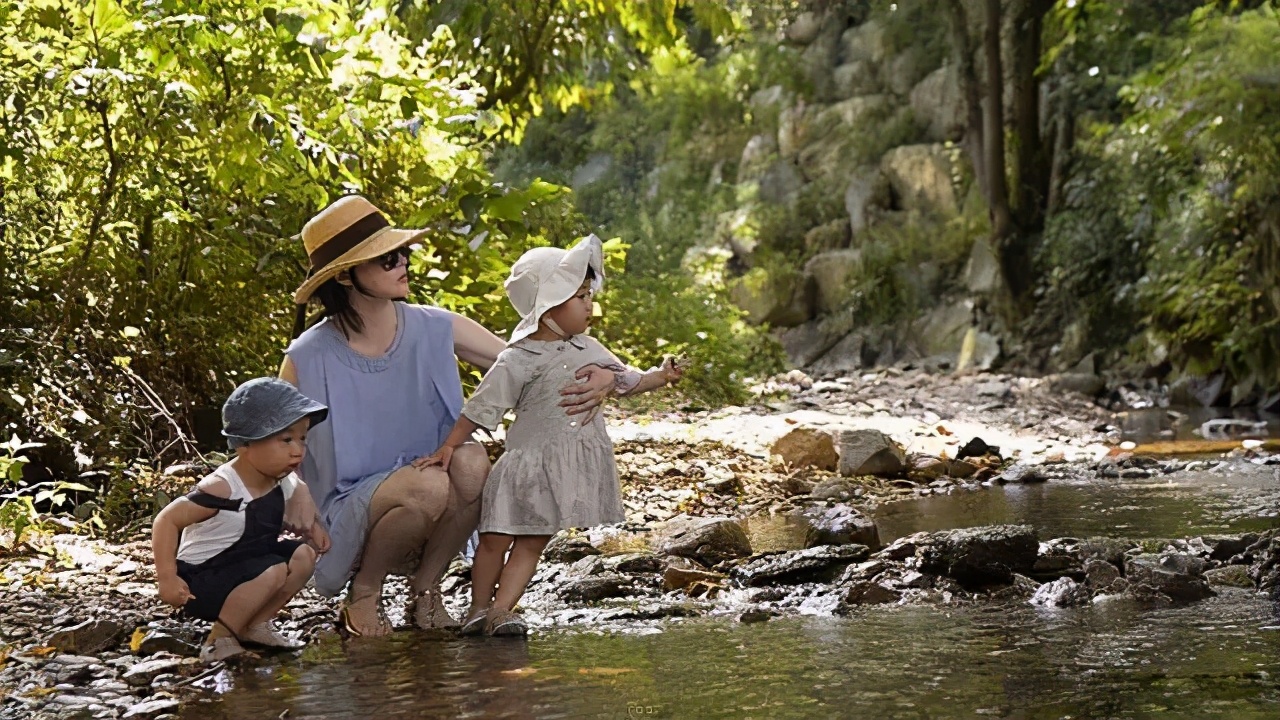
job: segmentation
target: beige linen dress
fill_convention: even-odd
[[[485,485],[479,532],[519,535],[551,535],[562,529],[587,527],[622,522],[624,516],[613,448],[600,412],[566,415],[560,390],[577,381],[573,375],[586,365],[598,365],[625,374],[627,385],[639,380],[638,372],[624,366],[594,338],[578,334],[566,340],[540,341],[527,338],[511,344],[499,356],[461,412],[478,425],[494,431],[507,410],[514,408],[517,417],[507,433],[504,453],[494,466]]]

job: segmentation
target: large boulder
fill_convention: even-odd
[[[809,367],[815,373],[830,374],[845,373],[861,369],[867,364],[868,342],[867,335],[862,331],[855,331],[848,334],[813,362]]]
[[[1035,566],[1039,544],[1035,529],[1024,525],[997,525],[936,532],[917,541],[921,572],[950,577],[968,587],[1011,582],[1015,573],[1026,574]]]
[[[827,251],[848,248],[851,239],[850,224],[847,219],[837,219],[810,229],[805,235],[804,243],[807,253],[811,255]]]
[[[950,154],[944,146],[933,144],[901,146],[890,151],[882,158],[881,167],[888,178],[901,209],[927,214],[947,216],[957,214],[959,203],[952,181],[952,163]]]
[[[729,296],[734,303],[746,312],[748,321],[754,324],[768,324],[775,327],[792,327],[807,322],[813,315],[815,287],[812,278],[789,268],[769,268],[757,267],[729,283]]]
[[[881,85],[875,65],[868,61],[862,60],[857,60],[837,66],[833,74],[833,93],[836,98],[847,99],[859,96],[877,94],[881,89]]]
[[[838,467],[839,457],[836,451],[833,438],[830,433],[812,428],[796,428],[772,444],[770,454],[780,456],[789,467],[810,467],[833,472]]]
[[[835,184],[843,181],[853,170],[860,157],[858,142],[870,129],[871,123],[879,123],[891,111],[892,103],[887,95],[867,95],[848,99],[828,106],[813,115],[796,156],[796,162],[802,174],[809,181]]]
[[[840,38],[841,51],[840,56],[842,62],[866,61],[874,63],[880,63],[884,61],[888,52],[888,43],[884,26],[877,20],[869,20],[844,31]]]
[[[657,532],[655,547],[663,554],[681,556],[696,560],[708,566],[727,560],[750,556],[752,551],[750,541],[741,525],[729,518],[717,517],[692,517],[681,515],[668,521]]]
[[[544,549],[543,556],[548,562],[573,563],[585,557],[600,555],[601,551],[589,543],[585,538],[571,536],[562,532],[554,536]]]
[[[918,83],[910,92],[910,105],[917,120],[926,127],[928,139],[935,142],[958,141],[963,137],[966,127],[966,107],[957,72],[951,64],[934,71]]]
[[[787,25],[784,31],[784,36],[787,42],[796,45],[807,45],[813,42],[818,36],[823,24],[823,18],[813,11],[806,11],[799,14]]]
[[[861,251],[854,249],[843,249],[818,254],[808,260],[804,269],[805,275],[812,277],[815,284],[815,309],[820,313],[830,313],[843,305],[849,296],[849,282],[861,263]]]
[[[854,544],[866,546],[874,550],[881,547],[877,528],[873,520],[854,507],[841,503],[830,507],[818,506],[802,511],[801,516],[808,525],[805,542],[807,547],[815,547],[821,545],[839,545]]]
[[[839,576],[849,564],[865,559],[871,553],[866,546],[850,544],[837,546],[827,545],[792,551],[788,551],[761,556],[731,568],[730,576],[745,586],[754,587],[779,584],[795,584],[803,582],[827,582]]]
[[[966,332],[973,321],[974,308],[972,300],[963,299],[951,303],[937,305],[914,323],[914,333],[922,353],[927,356],[939,355],[958,356],[963,345]]]
[[[762,202],[778,205],[785,204],[793,201],[796,194],[804,184],[804,179],[794,163],[786,160],[778,160],[769,165],[756,181],[758,185],[757,196]]]
[[[906,457],[903,448],[882,432],[875,430],[864,429],[841,431],[838,437],[838,447],[840,455],[839,473],[844,476],[867,475],[898,475],[906,469]]]
[[[1003,274],[998,256],[988,240],[983,237],[975,241],[971,249],[965,272],[965,282],[967,287],[972,293],[989,295],[998,293],[1004,286]]]
[[[974,369],[989,370],[1000,356],[1001,350],[999,338],[994,335],[980,330],[975,327],[970,327],[966,329],[957,360],[956,367],[958,371]]]
[[[813,125],[820,106],[809,105],[800,100],[797,104],[785,107],[779,112],[777,140],[778,150],[783,159],[794,159],[809,140],[813,129]]]
[[[64,653],[86,655],[111,648],[121,640],[125,632],[125,627],[119,622],[109,619],[90,619],[68,628],[54,632],[45,639],[43,645],[55,648]]]
[[[871,225],[877,213],[889,206],[891,198],[890,183],[880,168],[873,166],[865,166],[852,172],[844,195],[845,208],[848,215],[851,235],[856,236]]]
[[[603,572],[582,577],[575,577],[570,579],[558,588],[558,593],[566,600],[580,602],[593,602],[608,598],[628,596],[634,590],[631,580],[625,576],[615,572]]]
[[[840,27],[835,23],[825,23],[811,43],[801,52],[799,65],[810,82],[811,89],[814,97],[820,100],[832,99],[834,90],[834,80],[832,70],[840,61],[841,51]]]
[[[882,65],[881,78],[886,89],[900,97],[907,97],[920,80],[928,74],[931,69],[927,63],[924,54],[918,51],[915,46],[911,45],[897,53]]]
[[[852,322],[851,316],[846,314],[824,316],[794,328],[788,328],[777,335],[778,339],[791,364],[797,367],[808,367],[825,354],[850,333]]]
[[[725,579],[724,575],[710,571],[699,563],[689,558],[676,556],[668,559],[663,574],[663,589],[667,591],[676,590],[685,590],[694,584],[700,582],[717,583]]]
[[[1063,577],[1054,581],[1041,585],[1030,599],[1030,604],[1046,607],[1069,607],[1087,605],[1090,599],[1090,592],[1070,577]]]
[[[1188,602],[1203,599],[1215,595],[1204,577],[1204,561],[1192,556],[1179,554],[1143,554],[1127,558],[1125,565],[1125,576],[1132,583],[1147,586],[1175,601]]]
[[[745,145],[741,154],[738,169],[737,182],[741,183],[759,180],[770,166],[777,159],[779,150],[777,138],[774,134],[759,134],[750,138]]]

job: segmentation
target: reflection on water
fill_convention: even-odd
[[[1124,411],[1115,414],[1115,421],[1120,429],[1122,439],[1143,443],[1170,440],[1193,440],[1229,437],[1280,437],[1280,417],[1272,413],[1262,413],[1242,408],[1185,407],[1180,406],[1169,408],[1154,407]],[[1231,420],[1238,421],[1234,423],[1223,423]]]
[[[1041,538],[1061,537],[1116,536],[1143,538],[1169,538],[1263,530],[1279,526],[1280,484],[1273,467],[1241,466],[1228,474],[1215,472],[1182,473],[1139,480],[1099,480],[1086,484],[1055,482],[1031,485],[1011,485],[978,492],[933,496],[883,505],[874,516],[882,543],[916,532],[1006,523],[1025,523],[1036,527]]]
[[[1258,594],[1230,589],[1221,596],[1180,609],[1142,610],[1125,605],[1050,612],[1024,605],[953,608],[869,608],[856,618],[794,618],[753,625],[706,619],[670,625],[657,634],[613,635],[567,632],[535,635],[527,641],[431,641],[413,632],[314,649],[304,659],[235,675],[232,690],[210,702],[187,708],[181,717],[194,720],[286,717],[290,718],[443,717],[506,718],[651,718],[1004,717],[1033,718],[1142,716],[1163,712],[1179,717],[1275,718],[1280,700],[1280,632],[1263,628],[1277,625],[1277,608]]]

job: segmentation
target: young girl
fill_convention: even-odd
[[[326,419],[327,408],[304,397],[291,384],[275,378],[257,378],[236,388],[223,406],[223,433],[237,457],[213,471],[187,496],[174,500],[159,513],[153,525],[152,545],[160,598],[189,616],[215,622],[199,656],[205,663],[222,660],[244,652],[241,641],[271,648],[297,649],[303,644],[280,635],[270,621],[310,580],[317,554],[328,550],[329,538],[319,523],[305,531],[309,545],[280,538],[286,505],[310,500],[307,488],[294,474],[304,458],[306,435],[311,426]]]
[[[506,411],[514,407],[517,417],[507,434],[505,453],[494,466],[484,490],[479,530],[480,540],[472,568],[472,604],[462,630],[463,634],[524,635],[528,626],[512,611],[533,575],[541,553],[552,535],[562,529],[623,522],[624,516],[613,450],[602,415],[565,416],[560,389],[588,364],[616,371],[618,394],[638,394],[679,380],[682,372],[669,357],[661,367],[642,373],[625,367],[597,341],[585,334],[592,316],[592,298],[604,279],[601,241],[592,234],[569,251],[553,248],[536,248],[524,254],[513,266],[506,287],[512,304],[522,316],[512,338],[465,406],[456,425],[437,453],[416,462],[426,465],[438,464],[447,469],[454,449],[466,442],[477,428],[496,429]]]

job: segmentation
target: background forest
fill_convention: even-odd
[[[676,0],[118,1],[0,0],[0,413],[6,544],[49,511],[65,510],[102,529],[146,518],[160,471],[216,437],[218,404],[242,378],[274,373],[292,326],[291,292],[306,274],[298,231],[309,216],[343,193],[364,193],[400,224],[433,231],[414,261],[415,299],[467,313],[501,335],[516,321],[501,289],[509,262],[533,244],[565,245],[589,231],[608,239],[612,271],[598,332],[629,361],[647,365],[668,351],[694,358],[686,403],[706,408],[745,400],[745,382],[794,365],[835,372],[897,362],[1074,374],[1114,387],[1148,377],[1165,399],[1270,407],[1280,382],[1280,16],[1273,2],[1094,0],[808,0],[759,2]]]

